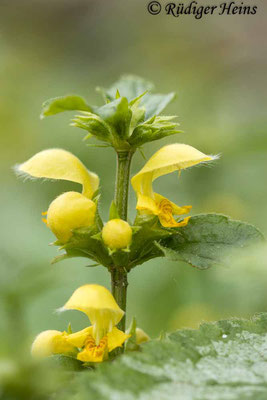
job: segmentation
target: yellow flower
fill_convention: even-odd
[[[50,149],[39,152],[27,161],[20,165],[16,168],[18,173],[36,178],[42,178],[66,180],[78,183],[83,186],[82,194],[77,192],[70,192],[64,193],[55,199],[50,205],[47,212],[42,214],[47,215],[47,219],[42,219],[63,244],[68,241],[72,234],[73,229],[86,226],[91,226],[94,222],[96,210],[96,204],[91,200],[93,195],[98,188],[99,184],[99,179],[97,175],[88,171],[79,159],[69,152],[61,149]]]
[[[157,215],[161,224],[165,227],[177,227],[184,226],[187,224],[190,217],[186,217],[182,222],[176,222],[173,215],[180,215],[188,213],[192,206],[186,206],[180,207],[159,194],[153,192],[152,184],[154,180],[161,176],[175,171],[179,171],[179,175],[182,170],[201,163],[211,161],[217,157],[207,155],[188,145],[184,144],[172,144],[163,147],[152,156],[141,170],[131,180],[132,185],[137,195],[137,208],[141,213]]]
[[[106,246],[112,250],[116,250],[125,248],[130,245],[132,238],[132,230],[130,226],[126,221],[119,219],[112,219],[106,223],[102,230],[102,238]]]
[[[31,348],[31,352],[33,356],[38,358],[47,357],[54,354],[70,354],[75,353],[76,350],[74,346],[66,340],[68,335],[66,332],[62,332],[55,330],[46,330],[37,335],[33,343]]]
[[[87,284],[79,288],[75,291],[67,302],[60,310],[78,310],[84,312],[88,317],[92,325],[79,332],[72,334],[67,337],[67,342],[82,350],[77,354],[77,359],[86,362],[100,362],[108,358],[108,353],[114,349],[121,346],[130,335],[126,334],[115,327],[124,315],[124,311],[120,309],[113,296],[105,287],[94,284]]]

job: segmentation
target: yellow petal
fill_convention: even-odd
[[[179,206],[169,200],[163,196],[159,195],[161,194],[154,193],[154,197],[158,207],[163,200],[167,200],[170,205],[172,209],[172,214],[175,215],[179,215],[186,214],[191,211],[192,206]]]
[[[88,284],[78,288],[72,295],[68,301],[63,307],[62,310],[78,310],[84,312],[88,317],[93,327],[93,336],[98,346],[101,338],[105,336],[121,319],[124,315],[124,311],[120,309],[111,293],[104,287],[96,284]]]
[[[72,345],[78,348],[82,348],[83,347],[88,336],[92,336],[93,327],[91,326],[80,331],[70,334],[66,337],[66,341]]]
[[[159,217],[160,222],[162,225],[162,226],[167,228],[167,227],[171,228],[172,227],[183,227],[187,225],[190,218],[191,217],[187,217],[182,220],[183,221],[178,222],[173,218],[172,214],[168,214],[166,213],[164,214],[160,214]]]
[[[45,222],[55,235],[62,243],[66,243],[72,235],[72,230],[82,227],[87,227],[93,225],[95,220],[96,206],[94,202],[78,192],[67,192],[59,196],[51,203],[47,212],[47,219]]]
[[[142,211],[146,211],[146,213],[157,215],[158,215],[158,208],[155,200],[151,197],[138,193],[138,196],[136,209],[142,212]]]
[[[24,173],[37,178],[44,178],[66,180],[79,183],[83,186],[83,194],[89,198],[91,198],[94,193],[98,188],[99,184],[99,179],[97,175],[88,171],[81,161],[71,153],[62,149],[50,149],[39,152],[27,161],[17,167],[18,173]]]
[[[181,221],[179,222],[178,222],[176,226],[179,227],[183,227],[187,225],[191,217],[189,216],[185,218]]]
[[[107,335],[108,339],[108,351],[110,352],[114,349],[121,346],[131,335],[127,334],[115,327],[114,327],[111,332],[110,331]]]
[[[40,333],[35,339],[32,345],[31,352],[34,357],[47,357],[54,354],[70,354],[75,352],[75,347],[66,341],[67,334],[66,332],[62,332],[55,330],[48,330]]]
[[[195,165],[215,159],[216,157],[209,155],[207,155],[188,145],[184,144],[172,144],[163,147],[152,156],[139,173],[134,176],[131,181],[135,191],[144,194],[151,195],[151,185],[154,180],[159,177],[177,170],[181,170]]]

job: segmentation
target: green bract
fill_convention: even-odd
[[[164,94],[151,94],[152,84],[140,78],[132,76],[124,76],[107,90],[98,88],[98,91],[102,94],[106,104],[100,107],[94,106],[89,106],[82,97],[75,95],[69,95],[48,100],[43,105],[41,117],[49,116],[66,111],[77,111],[81,112],[72,119],[71,125],[85,130],[88,132],[85,138],[88,139],[92,136],[101,141],[109,144],[118,150],[126,150],[132,148],[136,148],[147,142],[154,141],[173,134],[181,132],[177,129],[180,124],[173,122],[174,116],[158,116],[175,97],[174,93]]]

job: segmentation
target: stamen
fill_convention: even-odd
[[[95,345],[97,344],[92,336],[88,336],[86,340],[84,349],[78,354],[77,358],[82,361],[87,362],[102,362],[104,359],[108,358],[108,340],[107,336],[103,337],[100,341],[99,345]]]

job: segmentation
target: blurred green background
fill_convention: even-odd
[[[132,73],[154,81],[157,92],[177,91],[178,96],[166,112],[178,115],[184,133],[143,147],[147,158],[162,145],[175,141],[189,143],[205,153],[221,154],[221,158],[211,167],[194,168],[184,172],[179,181],[174,173],[158,180],[155,185],[157,191],[181,205],[192,204],[194,214],[202,212],[219,212],[253,223],[266,233],[267,227],[267,213],[266,158],[267,154],[266,115],[266,9],[260,1],[258,14],[254,16],[214,16],[197,20],[189,16],[174,18],[163,15],[153,16],[148,14],[145,1],[49,0],[18,0],[8,1],[2,0],[0,6],[1,89],[0,96],[1,145],[0,149],[1,181],[1,332],[4,338],[1,342],[3,353],[18,352],[23,336],[27,347],[38,332],[47,329],[65,329],[70,320],[75,331],[87,325],[87,318],[75,311],[58,315],[53,311],[62,305],[79,285],[86,283],[98,283],[109,287],[109,275],[104,268],[84,268],[89,262],[85,259],[67,260],[52,267],[49,262],[57,252],[55,247],[48,246],[54,239],[52,234],[41,221],[41,213],[57,195],[64,191],[81,188],[71,183],[31,182],[17,179],[12,170],[12,166],[27,159],[40,150],[53,147],[60,147],[71,151],[100,176],[102,191],[101,206],[102,218],[107,219],[109,205],[113,197],[115,169],[115,155],[112,150],[87,147],[82,141],[84,131],[68,126],[71,113],[39,120],[42,102],[49,98],[71,93],[81,94],[92,104],[100,104],[101,99],[94,89],[97,85],[108,86],[122,74]],[[258,311],[267,311],[266,248],[259,248],[244,254],[228,268],[199,271],[184,265],[157,259],[133,270],[129,275],[128,319],[135,315],[139,325],[154,338],[163,330],[171,330],[182,327],[196,327],[201,320],[214,320],[230,316],[249,316]],[[139,152],[134,159],[131,173],[136,173],[145,163]],[[130,218],[135,215],[135,195],[130,191]]]

